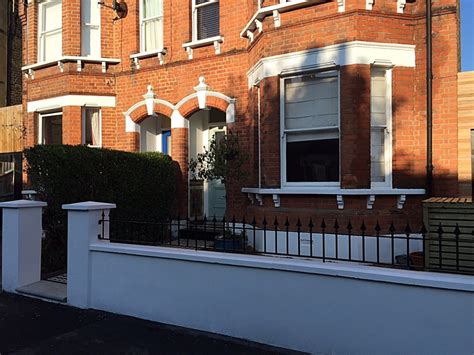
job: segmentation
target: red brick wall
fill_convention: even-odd
[[[393,72],[393,151],[394,187],[424,188],[426,165],[426,67],[424,1],[408,3],[403,14],[396,13],[396,0],[377,0],[372,11],[365,11],[365,0],[346,0],[346,12],[339,13],[334,1],[281,14],[281,27],[276,29],[271,15],[264,20],[262,34],[255,33],[255,39],[252,43],[240,37],[240,33],[256,9],[257,1],[221,0],[221,33],[224,38],[220,54],[216,55],[212,45],[194,49],[193,59],[189,60],[182,44],[191,40],[190,0],[165,0],[164,43],[168,50],[164,65],[160,65],[156,57],[140,59],[140,69],[136,69],[129,56],[139,51],[139,24],[138,1],[127,1],[129,13],[125,19],[114,21],[111,9],[103,8],[101,14],[102,57],[119,58],[120,64],[110,66],[106,73],[102,73],[100,64],[85,64],[81,73],[77,71],[76,63],[67,63],[62,74],[56,66],[36,70],[34,79],[25,80],[24,106],[29,101],[70,94],[116,96],[118,107],[102,109],[103,146],[111,148],[134,151],[139,147],[138,133],[126,133],[124,112],[141,100],[148,84],[152,84],[158,97],[175,104],[187,95],[194,93],[193,87],[198,84],[198,77],[203,75],[213,90],[237,99],[236,108],[236,123],[232,126],[249,157],[242,180],[230,182],[228,188],[229,214],[255,213],[262,214],[278,213],[309,214],[320,211],[385,218],[383,213],[401,219],[421,216],[420,198],[411,197],[402,211],[396,210],[396,197],[378,197],[373,210],[367,210],[365,197],[346,197],[345,210],[338,211],[334,196],[282,196],[280,209],[274,209],[270,195],[264,198],[264,209],[252,204],[240,191],[241,186],[258,186],[257,89],[248,89],[247,72],[260,58],[356,40],[416,45],[416,68],[394,67]],[[459,41],[455,0],[439,0],[433,2],[434,77],[433,82],[435,193],[444,195],[457,194],[457,133],[456,79]],[[370,65],[354,65],[341,68],[341,156],[342,186],[346,188],[370,188]],[[279,77],[269,77],[260,82],[262,100],[261,125],[262,187],[280,187],[280,126]],[[77,56],[80,52],[80,21],[79,0],[63,0],[63,53]],[[29,5],[28,37],[24,20],[24,63],[36,63],[36,5]],[[183,181],[187,180],[187,130],[173,129],[172,154],[183,172]],[[80,143],[80,109],[64,108],[65,142]],[[26,146],[34,144],[34,113],[26,116]],[[184,212],[187,207],[187,193],[184,187],[181,208]],[[195,102],[181,112],[188,117],[195,109]],[[266,0],[265,6],[279,2]]]

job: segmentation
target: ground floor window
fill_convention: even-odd
[[[39,125],[38,133],[38,144],[62,144],[62,111],[57,111],[59,112],[40,113],[38,121]]]
[[[326,71],[289,77],[282,79],[282,140],[282,175],[284,184],[338,185],[340,179],[339,96],[339,73],[335,70]]]
[[[93,147],[100,147],[102,142],[101,141],[101,112],[99,108],[84,107],[82,114],[82,144],[87,145]]]

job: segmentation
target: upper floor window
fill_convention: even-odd
[[[282,79],[283,96],[282,109],[283,116],[281,121],[282,131],[282,150],[281,159],[283,184],[288,186],[304,184],[338,186],[340,178],[340,170],[339,163],[340,159],[339,118],[339,82],[338,71],[328,71]]]
[[[38,117],[38,144],[62,144],[62,111],[56,111],[58,112],[40,113]]]
[[[98,58],[101,56],[101,47],[100,18],[100,6],[97,0],[81,0],[81,52],[82,56],[88,56]]]
[[[193,0],[193,40],[196,41],[218,36],[220,35],[220,19],[219,0]]]
[[[38,61],[41,62],[53,60],[62,56],[62,0],[46,0],[38,3]]]
[[[140,10],[140,37],[141,45],[140,51],[145,52],[163,49],[163,0],[140,0],[141,7]]]

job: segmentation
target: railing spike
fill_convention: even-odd
[[[456,238],[459,238],[459,236],[461,233],[461,231],[460,231],[458,223],[456,223],[456,228],[455,226],[454,232],[453,232]]]
[[[375,230],[378,234],[381,230],[381,228],[378,220],[377,220],[375,228]]]
[[[407,223],[407,224],[405,228],[405,233],[406,235],[410,235],[412,232],[409,222],[408,220]]]
[[[298,217],[296,226],[299,228],[301,228],[302,224],[301,223],[300,217]]]
[[[263,224],[265,227],[268,223],[266,219],[266,216],[264,216],[262,224]]]
[[[212,220],[213,223],[216,223],[217,221],[215,213]]]
[[[365,222],[366,221],[362,220],[362,224],[360,228],[362,232],[365,232],[367,228],[366,227]]]
[[[276,215],[274,221],[273,225],[276,227],[278,227],[279,224]]]
[[[256,219],[254,215],[252,222],[252,226],[256,226],[257,222],[256,223]]]
[[[437,232],[439,235],[443,234],[443,229],[440,221],[437,231]]]
[[[308,225],[308,226],[311,230],[314,226],[312,218],[311,217]]]
[[[334,229],[339,229],[340,226],[339,225],[337,218],[336,219],[334,225]]]
[[[242,223],[245,227],[246,221],[245,214],[242,218]]]
[[[393,233],[397,230],[396,229],[394,225],[393,221],[392,220],[389,228],[390,233],[394,234]]]
[[[352,226],[350,219],[349,220],[347,225],[347,229],[350,231],[351,231],[353,227]]]
[[[325,221],[324,217],[321,224],[321,228],[324,229],[327,227]]]
[[[422,234],[426,234],[427,232],[427,230],[424,223],[423,221],[422,226],[420,230],[421,235]]]
[[[236,222],[235,216],[233,216],[231,222],[233,224],[237,223]]]
[[[285,224],[285,227],[289,227],[290,225],[288,218],[287,216],[286,219],[284,226]]]

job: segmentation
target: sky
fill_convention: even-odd
[[[461,67],[461,71],[474,71],[474,0],[461,0]]]

